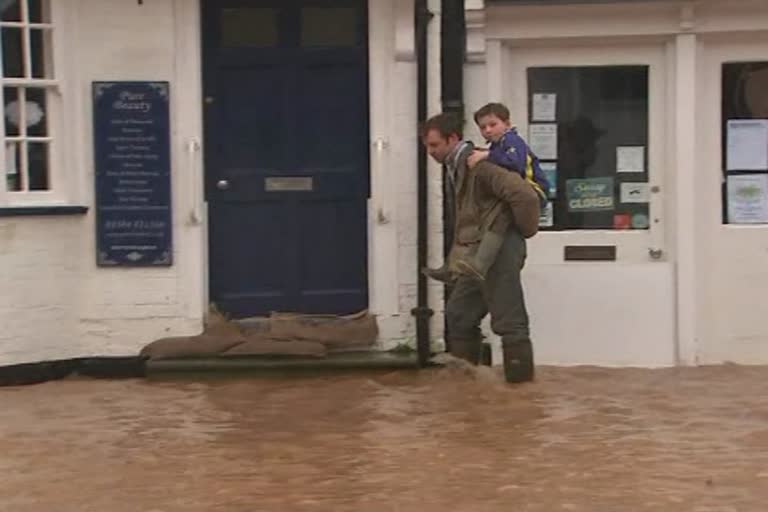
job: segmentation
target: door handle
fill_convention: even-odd
[[[230,184],[228,180],[222,179],[217,182],[217,188],[220,190],[228,190],[230,186]]]

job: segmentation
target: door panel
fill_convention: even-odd
[[[210,210],[210,297],[222,310],[237,317],[267,314],[277,309],[312,313],[347,313],[367,308],[367,202],[369,186],[366,2],[358,0],[289,0],[279,1],[240,0],[206,1],[203,6],[206,115],[206,189]]]

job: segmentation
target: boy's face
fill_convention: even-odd
[[[495,115],[491,114],[478,118],[478,125],[482,135],[487,141],[494,142],[498,142],[511,127],[511,124],[509,120],[503,121]]]

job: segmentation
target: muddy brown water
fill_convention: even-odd
[[[271,378],[238,378],[189,381],[130,380],[126,381],[68,380],[34,386],[0,389],[0,510],[17,512],[194,511],[551,511],[623,512],[628,511],[723,512],[768,510],[768,367],[722,367],[654,370],[579,368],[540,368],[537,383],[513,387],[504,384],[498,369],[451,368],[423,371]]]

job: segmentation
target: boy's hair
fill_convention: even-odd
[[[493,115],[504,122],[508,122],[510,119],[510,111],[506,106],[500,103],[488,103],[475,112],[474,117],[475,122],[478,123],[481,118]]]
[[[422,136],[425,137],[430,131],[434,130],[438,132],[442,137],[446,139],[452,135],[456,135],[459,139],[463,138],[463,129],[462,124],[458,117],[450,113],[442,113],[429,118],[422,126]]]

